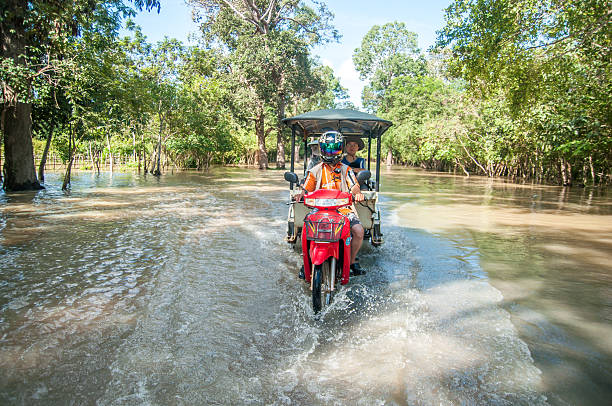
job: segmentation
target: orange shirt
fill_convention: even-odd
[[[341,185],[342,179],[341,172],[343,164],[340,162],[333,166],[333,167],[325,163],[322,164],[321,173],[321,181],[320,188],[330,190],[342,190]],[[316,189],[317,179],[313,173],[309,171],[303,186],[305,191],[312,192]],[[352,170],[348,170],[346,178],[347,187],[350,192],[354,185],[358,183],[355,175]],[[346,215],[352,211],[350,207],[346,207],[339,210],[342,214]]]

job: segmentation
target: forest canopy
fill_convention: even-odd
[[[69,188],[71,164],[80,157],[84,167],[97,170],[116,164],[160,175],[168,165],[183,168],[204,169],[214,164],[240,164],[284,168],[290,136],[280,121],[285,117],[320,108],[353,108],[335,72],[313,55],[313,47],[340,40],[332,14],[324,2],[295,0],[248,2],[237,0],[190,0],[201,27],[197,45],[186,45],[172,38],[151,44],[131,19],[137,12],[159,12],[160,4],[157,0],[52,2],[9,0],[0,5],[2,108],[2,178],[4,190],[36,189],[44,180],[44,165],[50,154],[60,159],[67,167],[64,186]],[[610,132],[610,8],[609,1],[455,0],[445,9],[445,26],[438,31],[437,44],[426,52],[418,48],[418,36],[402,21],[373,26],[352,55],[355,68],[366,83],[362,97],[363,108],[396,123],[384,136],[382,147],[388,164],[414,165],[430,169],[566,184],[610,182],[612,139]],[[126,27],[131,35],[120,36],[120,27]]]
[[[398,22],[373,27],[354,54],[354,62],[361,75],[370,79],[370,84],[364,89],[363,103],[395,124],[384,141],[388,160],[440,170],[455,170],[489,176],[508,176],[516,180],[537,180],[571,185],[575,179],[583,183],[610,182],[610,166],[612,151],[610,96],[612,92],[610,77],[610,24],[612,12],[608,1],[542,1],[456,0],[445,11],[446,24],[438,33],[437,42],[426,57],[426,68],[415,42],[408,46],[415,35]]]

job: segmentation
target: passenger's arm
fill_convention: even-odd
[[[362,201],[364,200],[364,196],[361,192],[359,184],[355,184],[351,189],[351,192],[354,197],[354,200],[358,202]]]

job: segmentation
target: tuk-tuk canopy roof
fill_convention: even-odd
[[[282,120],[285,124],[291,127],[295,124],[300,128],[305,136],[314,136],[330,130],[340,131],[344,136],[374,137],[378,136],[385,132],[392,124],[392,122],[367,113],[349,109],[325,109],[305,113],[294,117],[286,118]]]

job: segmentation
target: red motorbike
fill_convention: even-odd
[[[352,205],[352,197],[350,193],[333,190],[320,189],[304,196],[304,205],[313,209],[305,218],[302,233],[302,250],[304,266],[305,281],[311,284],[313,309],[316,314],[325,306],[329,306],[338,288],[338,280],[343,285],[349,283],[351,246],[351,233],[349,220],[343,215],[339,213],[338,209]]]
[[[295,242],[301,233],[304,279],[311,284],[313,309],[316,314],[324,307],[330,304],[339,287],[338,282],[343,285],[348,284],[350,275],[351,241],[351,228],[349,219],[339,212],[340,208],[351,206],[354,201],[350,193],[334,190],[320,189],[305,195],[302,202],[293,201],[301,193],[292,186],[299,183],[298,176],[292,172],[285,172],[284,177],[291,185],[291,209],[289,215],[293,222],[288,222],[288,241]],[[360,184],[365,184],[371,176],[370,170],[363,170],[356,175]],[[298,215],[304,219],[302,224],[296,223]],[[306,207],[312,210],[307,213]]]

